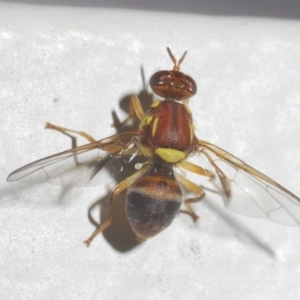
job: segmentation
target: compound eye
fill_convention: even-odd
[[[165,71],[160,71],[152,75],[150,79],[150,85],[152,89],[155,94],[164,98],[174,100],[184,100],[189,98],[196,94],[197,90],[197,86],[194,80],[189,76],[179,71],[174,70],[170,71],[164,70]]]

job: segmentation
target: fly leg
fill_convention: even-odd
[[[142,107],[139,99],[136,95],[132,95],[130,104],[129,108],[128,117],[122,122],[118,124],[112,124],[112,127],[121,127],[123,126],[133,119],[135,115],[136,114],[139,119],[140,120],[142,121],[145,117],[146,116]]]
[[[175,177],[185,188],[193,192],[199,196],[194,198],[189,198],[185,200],[184,201],[184,206],[185,204],[187,210],[183,212],[189,214],[192,218],[195,223],[199,217],[194,211],[190,203],[193,203],[201,201],[204,197],[205,196],[205,192],[198,186],[192,182],[181,175],[177,173],[176,173]]]
[[[212,179],[214,176],[214,174],[210,171],[190,162],[185,161],[177,165],[177,167],[182,168],[196,174],[203,176],[209,177],[209,179]]]
[[[149,168],[148,164],[145,165],[145,166],[135,173],[118,184],[113,190],[110,197],[107,202],[105,214],[106,216],[106,220],[100,225],[99,225],[88,239],[84,241],[84,242],[88,248],[89,247],[91,243],[96,236],[102,232],[111,224],[112,220],[111,213],[110,214],[112,204],[115,197],[124,190],[128,188],[132,182],[133,182],[138,178],[144,174]]]
[[[204,149],[202,152],[205,156],[206,156],[208,160],[214,168],[215,169],[222,186],[224,192],[226,196],[227,200],[225,205],[227,206],[228,205],[230,200],[231,194],[230,180],[229,179],[220,168],[216,165],[212,159]]]
[[[47,122],[45,126],[45,129],[50,129],[54,130],[59,131],[65,134],[72,133],[78,134],[79,135],[85,138],[89,141],[91,142],[95,142],[96,140],[88,134],[82,131],[78,131],[62,127],[58,126],[55,125],[48,122]]]
[[[192,182],[186,178],[177,173],[176,172],[176,177],[181,184],[189,190],[193,192],[197,195],[199,195],[198,197],[186,199],[184,202],[184,206],[185,205],[187,210],[185,212],[189,214],[192,218],[195,223],[199,217],[194,211],[190,203],[193,203],[201,201],[205,196],[205,192],[197,185]],[[179,167],[199,175],[206,176],[210,178],[214,176],[210,171],[203,168],[199,166],[189,162],[184,162],[177,165]]]
[[[120,127],[128,123],[129,121],[133,119],[135,114],[136,114],[139,119],[139,120],[143,120],[146,116],[142,107],[140,101],[136,95],[132,95],[129,110],[129,114],[127,118],[122,122],[119,124],[112,124],[113,127]],[[66,134],[70,133],[74,133],[79,135],[87,139],[87,140],[91,142],[95,142],[96,140],[88,134],[87,133],[82,131],[78,131],[71,129],[58,126],[55,125],[48,122],[47,122],[45,126],[45,129],[50,129],[59,131]]]

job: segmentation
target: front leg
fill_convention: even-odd
[[[112,124],[112,126],[117,128],[123,126],[133,119],[135,115],[135,113],[141,122],[145,117],[146,116],[140,102],[139,98],[135,95],[134,94],[131,98],[131,102],[130,103],[128,116],[124,121],[119,124]]]

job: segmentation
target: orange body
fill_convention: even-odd
[[[174,101],[160,101],[158,105],[151,108],[145,120],[149,120],[148,125],[145,121],[141,126],[144,131],[143,136],[142,144],[150,149],[163,148],[169,148],[174,149],[188,153],[190,152],[193,146],[194,138],[194,133],[192,121],[192,116],[185,105]]]
[[[143,241],[155,235],[163,230],[171,224],[178,212],[182,203],[182,189],[174,174],[174,166],[179,163],[185,161],[189,154],[194,150],[197,140],[194,134],[194,129],[192,115],[187,105],[181,102],[187,103],[187,98],[195,94],[197,89],[196,84],[192,78],[179,71],[179,66],[175,63],[174,70],[157,72],[150,78],[150,85],[155,93],[165,98],[164,101],[155,101],[141,123],[140,146],[144,154],[149,160],[149,167],[142,176],[138,178],[128,187],[126,201],[126,212],[130,226],[136,235],[138,240]]]

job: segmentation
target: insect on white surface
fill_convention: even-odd
[[[46,182],[63,185],[95,185],[103,182],[103,170],[113,176],[127,166],[122,164],[121,160],[131,161],[138,157],[144,158],[145,162],[142,167],[115,187],[108,202],[106,210],[106,219],[85,242],[88,246],[94,238],[111,224],[110,206],[116,195],[127,188],[126,205],[126,211],[129,222],[139,241],[143,241],[155,235],[170,225],[178,212],[182,203],[186,206],[187,213],[196,221],[198,217],[193,210],[191,203],[199,201],[204,198],[205,193],[198,184],[179,174],[177,168],[208,178],[213,184],[223,198],[226,208],[238,213],[251,217],[266,218],[278,223],[291,226],[300,226],[300,199],[292,193],[273,180],[226,151],[210,143],[197,138],[195,134],[192,113],[188,106],[189,98],[195,95],[197,91],[197,85],[193,79],[180,71],[180,67],[185,57],[187,52],[177,61],[168,47],[167,51],[174,64],[173,70],[166,70],[157,72],[150,78],[150,85],[154,94],[161,96],[165,101],[156,100],[151,106],[148,112],[144,112],[137,96],[132,97],[129,112],[129,117],[119,125],[125,124],[136,115],[140,120],[139,128],[96,141],[89,134],[60,127],[47,123],[46,128],[69,133],[78,133],[91,143],[38,160],[12,172],[8,177],[8,181],[20,180],[31,184]],[[189,156],[195,156],[205,162],[205,166],[189,162]],[[183,200],[183,189],[194,193],[197,197]]]

